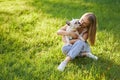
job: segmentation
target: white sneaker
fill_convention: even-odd
[[[99,58],[91,53],[87,53],[87,55],[90,59],[91,58],[95,60],[99,60],[97,59]]]
[[[57,69],[60,71],[64,71],[65,67],[67,63],[68,62],[63,61],[63,63],[62,61],[60,65],[59,65]]]

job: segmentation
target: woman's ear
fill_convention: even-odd
[[[70,25],[70,21],[66,21],[66,23],[69,27]]]

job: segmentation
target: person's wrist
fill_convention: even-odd
[[[68,31],[66,35],[69,36],[70,33]]]

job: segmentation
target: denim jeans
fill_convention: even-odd
[[[88,43],[81,40],[76,41],[73,45],[65,45],[62,47],[62,51],[65,55],[69,56],[73,59],[78,56],[80,56],[82,52],[90,52],[90,50],[91,52],[90,47]]]

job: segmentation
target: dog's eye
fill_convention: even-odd
[[[77,22],[74,23],[77,24]]]

